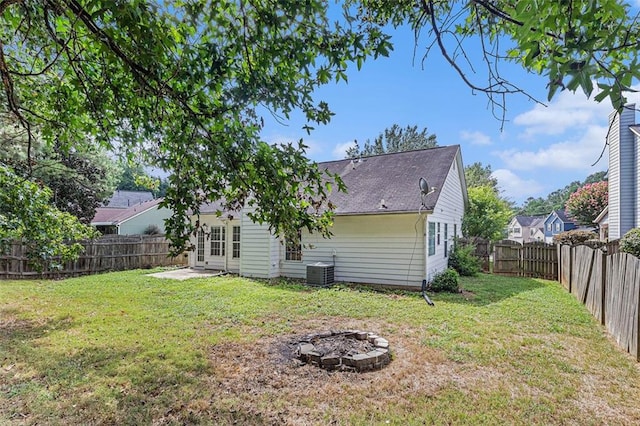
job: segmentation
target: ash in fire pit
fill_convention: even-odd
[[[349,370],[361,372],[381,369],[389,363],[391,359],[387,340],[369,332],[353,330],[345,331],[332,331],[305,336],[297,345],[296,354],[301,361],[329,370]]]

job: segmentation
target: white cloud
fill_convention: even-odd
[[[600,103],[595,102],[593,98],[589,99],[581,92],[572,93],[568,91],[563,91],[547,106],[537,104],[530,110],[515,117],[514,124],[524,127],[521,137],[528,138],[537,135],[559,135],[571,129],[595,123],[606,123],[608,116],[612,109],[610,104],[606,100]],[[598,93],[595,89],[592,97]]]
[[[586,127],[584,131],[572,138],[564,141],[551,144],[543,148],[536,150],[520,151],[513,149],[501,151],[495,153],[506,165],[509,169],[524,170],[549,169],[566,170],[582,170],[589,171],[592,165],[599,157],[605,146],[605,139],[608,127],[591,125]],[[605,149],[605,156],[600,160],[601,164],[606,165],[608,160],[606,156],[608,152]]]
[[[506,198],[520,202],[531,196],[535,196],[540,195],[544,187],[532,179],[523,179],[515,174],[511,171],[506,169],[499,169],[492,172],[492,177],[497,178],[499,188],[503,191],[502,193]]]
[[[333,158],[334,159],[344,159],[346,156],[346,150],[354,146],[355,146],[355,141],[349,141],[347,142],[342,143],[335,145],[335,146],[332,152]]]
[[[487,135],[479,131],[468,131],[464,130],[460,132],[460,138],[465,141],[469,141],[473,145],[477,145],[484,146],[492,144],[491,138]]]

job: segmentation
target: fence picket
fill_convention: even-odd
[[[8,254],[0,255],[0,279],[29,278],[29,277],[54,278],[92,274],[109,271],[133,269],[159,266],[184,265],[188,262],[185,256],[169,257],[169,242],[162,236],[107,236],[99,239],[83,242],[84,250],[77,260],[66,262],[61,270],[53,270],[46,268],[41,272],[29,265],[24,246],[17,242],[12,244]]]

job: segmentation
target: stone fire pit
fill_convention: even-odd
[[[361,372],[381,369],[389,363],[391,359],[388,340],[370,332],[355,330],[347,330],[345,331],[330,331],[308,335],[300,340],[295,351],[296,355],[302,362],[314,365],[327,370],[348,370]]]

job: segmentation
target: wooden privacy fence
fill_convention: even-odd
[[[494,244],[494,259],[493,272],[500,275],[518,276],[540,278],[551,280],[558,280],[558,257],[556,245],[539,242],[525,243],[524,245],[512,240],[503,240]]]
[[[490,272],[490,264],[491,246],[490,241],[477,237],[472,238],[460,238],[456,241],[463,246],[473,245],[474,249],[473,255],[479,259],[480,265],[482,271],[488,273]]]
[[[169,243],[164,236],[158,236],[137,235],[135,236],[107,236],[82,243],[84,251],[77,260],[64,263],[61,269],[54,269],[46,268],[39,272],[29,261],[23,245],[19,243],[13,243],[7,254],[0,254],[0,278],[5,279],[28,278],[57,278],[93,274],[102,272],[176,265],[187,265],[187,259],[185,255],[180,255],[176,257],[169,257]]]
[[[560,281],[562,285],[587,307],[594,317],[604,325],[620,346],[634,356],[636,360],[640,360],[640,349],[638,343],[640,331],[640,259],[626,253],[608,252],[607,247],[601,248],[594,248],[586,246],[564,246],[559,247],[560,265]]]

